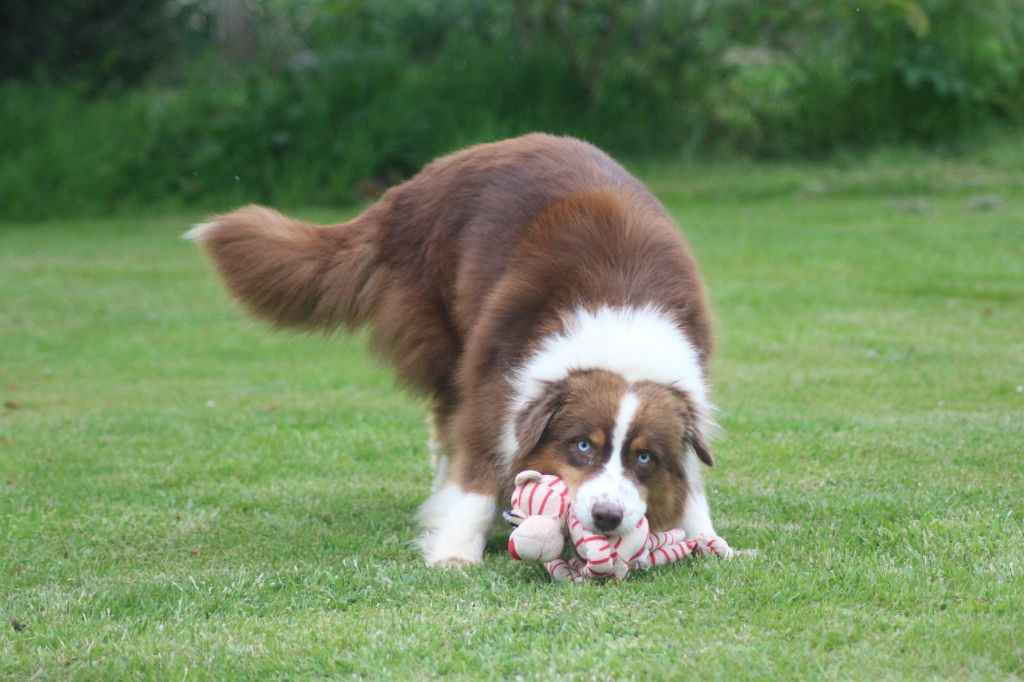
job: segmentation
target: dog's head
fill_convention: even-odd
[[[645,514],[654,530],[674,527],[682,518],[687,488],[687,464],[696,458],[710,466],[714,462],[704,434],[710,421],[702,406],[685,391],[651,381],[630,382],[613,372],[602,370],[577,370],[560,380],[547,383],[537,397],[522,407],[515,418],[515,434],[519,449],[513,464],[515,471],[530,469],[561,476],[572,491],[576,516],[589,530],[613,536],[634,526]]]

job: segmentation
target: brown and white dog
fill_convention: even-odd
[[[252,206],[213,218],[185,235],[204,245],[231,294],[252,313],[278,325],[320,329],[369,327],[371,349],[393,365],[402,384],[431,398],[433,433],[430,446],[436,469],[433,493],[419,512],[424,531],[419,543],[427,563],[437,565],[481,562],[487,534],[516,473],[529,468],[562,476],[574,496],[578,519],[592,530],[613,536],[647,514],[653,530],[682,526],[689,536],[715,537],[698,463],[714,464],[707,440],[713,424],[707,382],[711,337],[709,312],[698,268],[675,222],[643,185],[598,148],[571,138],[535,134],[473,147],[433,161],[410,180],[387,191],[379,201],[348,223],[321,227],[288,218],[270,209]],[[730,555],[729,545],[718,539],[719,554]]]

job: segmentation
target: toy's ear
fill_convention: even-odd
[[[516,419],[515,434],[518,447],[517,452],[517,459],[531,453],[538,445],[550,421],[564,404],[565,400],[565,387],[564,382],[552,382],[547,384],[543,393],[536,399],[525,406],[519,413]]]
[[[543,477],[540,472],[531,470],[526,470],[521,472],[515,477],[514,482],[515,486],[519,487],[524,485],[528,482],[539,482]]]

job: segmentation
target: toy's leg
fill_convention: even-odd
[[[697,540],[682,540],[680,541],[666,544],[650,552],[647,558],[646,567],[642,563],[640,567],[647,568],[659,566],[677,562],[692,556],[694,552],[700,552],[700,542]]]
[[[710,511],[701,474],[700,463],[693,453],[688,453],[685,464],[689,487],[681,524],[687,539],[698,540],[697,551],[702,554],[729,558],[733,555],[733,551],[726,541],[717,535],[711,522]]]
[[[439,566],[481,563],[486,539],[496,517],[498,487],[483,483],[479,480],[460,474],[457,467],[450,467],[447,478],[420,508],[419,519],[424,531],[418,543],[426,562],[430,565]]]
[[[570,581],[579,583],[585,579],[581,571],[585,568],[585,564],[575,557],[569,561],[562,559],[558,559],[545,563],[544,566],[554,580],[558,582],[565,582]]]

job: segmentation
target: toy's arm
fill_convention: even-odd
[[[695,539],[685,540],[685,532],[681,529],[670,529],[672,530],[650,533],[642,555],[632,563],[637,568],[644,570],[654,567],[674,563],[692,556],[699,546],[699,541]]]
[[[666,546],[680,544],[685,538],[685,532],[681,529],[677,528],[672,530],[657,532],[652,532],[649,536],[647,543],[647,551],[654,551]]]
[[[654,567],[676,562],[691,557],[698,546],[698,541],[694,539],[692,540],[682,540],[678,542],[664,544],[651,551],[648,555],[648,564],[646,568]]]

